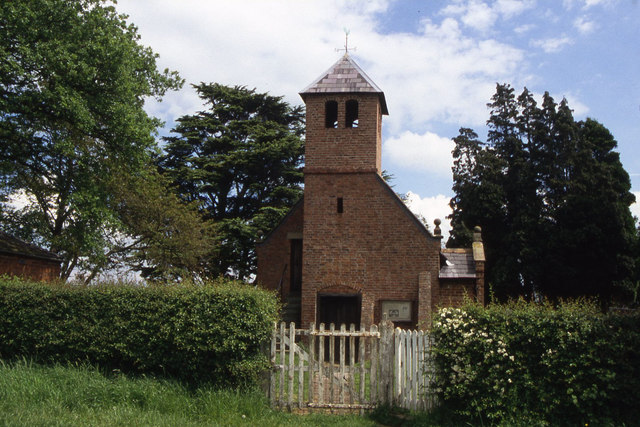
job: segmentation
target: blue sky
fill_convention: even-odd
[[[333,0],[182,0],[119,0],[117,8],[138,26],[143,42],[160,55],[159,66],[179,71],[188,83],[215,82],[231,85],[243,85],[283,97],[292,104],[303,103],[297,94],[342,55],[335,50],[344,45],[344,30],[349,29],[350,54],[385,93],[390,115],[383,120],[383,168],[393,174],[396,192],[410,193],[410,207],[432,223],[435,217],[445,219],[451,194],[451,138],[457,135],[459,127],[471,127],[483,136],[488,113],[486,106],[498,83],[510,83],[519,94],[525,86],[539,96],[547,90],[558,102],[565,96],[577,119],[591,117],[603,123],[616,137],[623,164],[631,176],[633,190],[640,201],[640,155],[637,142],[640,129],[640,3],[636,0],[498,0],[494,1],[470,0],[449,1],[387,0],[359,1]],[[162,103],[147,102],[148,112],[166,121],[168,131],[177,117],[203,109],[193,89],[187,84],[181,92],[167,95]],[[632,210],[640,217],[637,203]]]

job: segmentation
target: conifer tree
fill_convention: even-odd
[[[302,195],[302,166],[304,148],[302,136],[304,132],[302,107],[292,107],[280,98],[239,86],[231,87],[213,83],[194,86],[200,97],[209,106],[207,110],[181,117],[172,132],[176,135],[165,138],[165,153],[160,162],[161,169],[173,182],[184,201],[200,203],[203,218],[216,222],[220,246],[218,255],[210,260],[210,270],[247,279],[255,270],[255,243],[259,232],[268,233]]]
[[[472,130],[463,128],[454,140],[454,197],[451,202],[453,230],[449,245],[458,245],[468,240],[469,228],[475,225],[482,226],[487,256],[487,280],[498,298],[521,296],[575,297],[583,295],[600,296],[605,303],[631,286],[634,268],[633,252],[637,238],[629,206],[635,200],[630,190],[630,180],[620,161],[615,139],[603,125],[592,119],[576,122],[566,100],[557,105],[547,92],[543,97],[542,107],[538,107],[531,93],[526,89],[516,98],[510,85],[498,85],[489,107],[491,111],[487,144],[480,142]]]

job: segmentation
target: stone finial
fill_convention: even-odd
[[[482,231],[480,226],[475,226],[473,232],[473,242],[482,242],[482,238],[481,233]]]
[[[484,247],[482,242],[481,231],[481,227],[475,226],[473,232],[473,237],[472,250],[474,261],[479,262],[485,262],[486,260],[484,251]]]
[[[442,236],[440,227],[441,221],[440,219],[436,218],[434,221],[435,228],[434,229],[434,236]]]

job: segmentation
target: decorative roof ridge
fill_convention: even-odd
[[[373,92],[384,93],[351,57],[346,52],[342,57],[326,70],[317,78],[313,82],[303,89],[300,93],[301,94],[307,93],[310,89],[316,85],[330,74],[341,64],[344,62],[348,62],[365,80],[375,91]]]
[[[443,253],[472,253],[472,249],[470,248],[442,248],[441,251]]]

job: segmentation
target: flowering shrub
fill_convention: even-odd
[[[471,304],[461,309],[442,308],[434,319],[434,332],[437,375],[436,386],[444,405],[462,416],[486,418],[492,422],[533,422],[540,424],[611,422],[622,420],[637,421],[639,413],[637,394],[640,384],[640,315],[604,315],[599,313],[595,305],[584,302],[566,303],[556,307],[546,304],[531,304],[520,301],[504,305],[493,305],[485,308]]]

